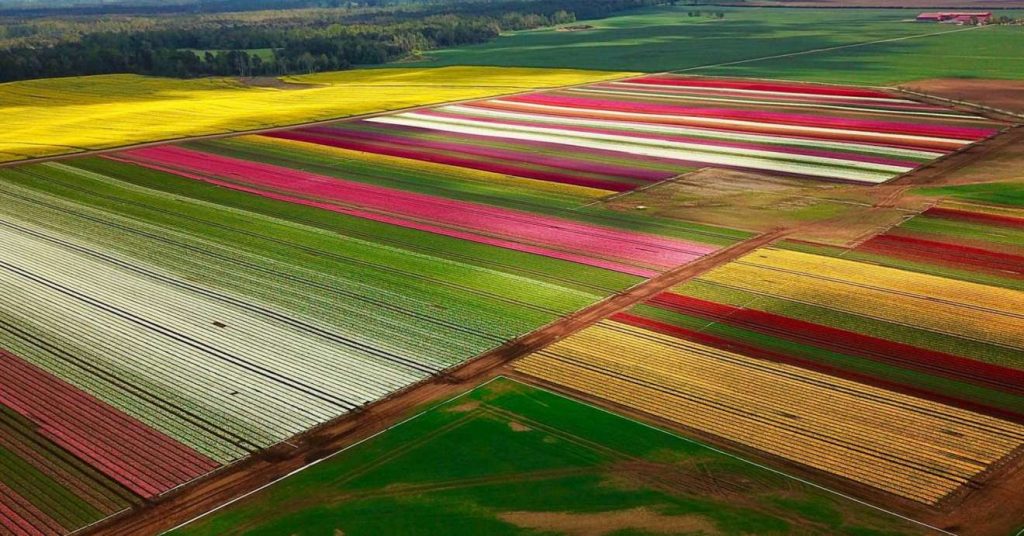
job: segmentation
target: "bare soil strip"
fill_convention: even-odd
[[[884,184],[889,186],[898,185],[919,185],[942,184],[948,176],[952,176],[961,169],[976,165],[983,166],[986,159],[990,157],[992,153],[1006,150],[1017,153],[1024,140],[1024,126],[1016,125],[1006,129],[992,137],[965,147],[955,152],[937,159]]]
[[[412,386],[389,397],[222,469],[169,493],[138,509],[109,519],[86,530],[83,534],[98,535],[122,535],[155,534],[165,531],[385,429],[407,417],[418,407],[451,397],[456,393],[470,389],[498,374],[502,366],[515,359],[540,350],[557,341],[669,288],[771,243],[785,235],[785,231],[775,231],[738,243],[666,272],[545,326],[465,363],[446,374]]]

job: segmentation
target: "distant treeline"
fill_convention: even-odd
[[[379,7],[417,3],[432,3],[457,2],[466,0],[118,0],[112,1],[94,0],[0,0],[0,17],[13,16],[26,18],[31,17],[85,16],[94,15],[141,15],[203,13],[217,13],[304,8]]]
[[[85,21],[81,17],[49,18],[42,20],[0,21],[0,47],[0,81],[89,74],[132,73],[184,77],[211,75],[259,76],[346,69],[354,65],[380,64],[432,49],[480,43],[496,38],[503,31],[521,30],[602,17],[627,9],[676,2],[661,0],[470,0],[441,4],[429,3],[379,7],[297,9],[220,14],[158,15],[148,17],[100,18]],[[271,49],[271,55],[252,53],[257,49]]]

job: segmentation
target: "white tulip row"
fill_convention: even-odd
[[[6,292],[0,298],[0,309],[16,313],[21,325],[45,343],[59,346],[111,377],[136,386],[163,405],[184,410],[178,419],[192,422],[193,428],[212,427],[235,440],[236,446],[245,449],[269,445],[425,377],[424,373],[381,360],[361,350],[328,341],[249,312],[91,259],[0,225],[0,279]],[[192,434],[175,434],[175,430],[145,414],[133,416],[189,444]],[[51,370],[55,355],[41,356],[38,350],[22,356]],[[192,445],[221,462],[232,448],[211,449],[203,445]],[[95,372],[81,370],[104,383]],[[105,392],[92,392],[103,400]]]
[[[901,166],[852,161],[816,156],[783,154],[764,150],[715,147],[705,145],[610,134],[588,132],[561,128],[510,125],[504,124],[497,126],[491,123],[466,119],[442,118],[415,112],[372,118],[366,121],[378,123],[431,129],[445,132],[526,141],[553,143],[569,146],[621,152],[629,154],[732,167],[738,167],[868,183],[881,183],[913,168]]]

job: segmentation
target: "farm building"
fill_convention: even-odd
[[[921,22],[936,22],[958,24],[987,24],[991,22],[992,12],[927,12],[921,14],[916,17],[916,21]]]

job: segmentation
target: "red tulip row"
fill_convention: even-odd
[[[900,366],[907,366],[960,379],[981,383],[1012,392],[1024,394],[1024,371],[931,350],[757,310],[716,303],[671,293],[662,293],[648,303],[662,308],[763,333],[790,340],[811,344],[817,347],[849,355],[853,355]]]

